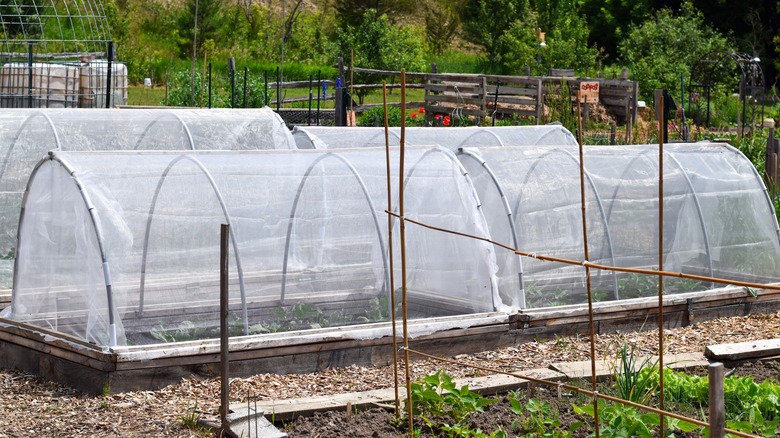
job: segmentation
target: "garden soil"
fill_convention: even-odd
[[[198,437],[213,436],[214,432],[198,429],[199,420],[218,419],[220,396],[220,379],[203,380],[191,377],[157,391],[140,391],[102,396],[91,396],[20,371],[0,370],[0,437]],[[391,366],[352,366],[302,375],[261,374],[246,378],[235,378],[230,380],[230,398],[233,403],[251,400],[273,400],[327,395],[393,387],[393,370]],[[666,330],[664,344],[668,354],[703,352],[707,345],[780,338],[780,312],[700,322],[684,328]],[[457,356],[456,360],[475,365],[507,371],[519,371],[550,367],[551,363],[589,360],[589,338],[582,336],[542,339],[497,350]],[[399,431],[392,426],[392,414],[383,409],[376,409],[346,417],[346,413],[324,413],[309,419],[301,418],[280,427],[292,437],[366,437],[399,436]],[[601,334],[594,339],[598,359],[614,357],[618,346],[626,341],[643,354],[654,354],[658,344],[657,331]],[[442,368],[454,378],[485,375],[477,369],[425,360],[410,363],[413,380]],[[474,417],[475,424],[486,432],[512,421],[506,413],[506,404],[490,405],[485,413]],[[555,393],[550,400],[568,407],[577,397],[564,396],[560,401]],[[778,376],[778,371],[770,369],[761,372]],[[538,387],[534,397],[540,397],[545,393]]]
[[[313,416],[300,418],[286,424],[283,428],[290,438],[301,437],[354,437],[393,438],[401,436],[408,436],[408,427],[404,420],[396,420],[391,410],[379,408],[374,408],[360,412],[349,412],[344,411],[317,413]],[[541,403],[549,403],[552,412],[557,412],[561,430],[568,430],[575,422],[584,424],[571,435],[574,437],[586,437],[592,434],[593,420],[589,417],[576,415],[571,406],[575,404],[581,406],[591,403],[590,399],[578,394],[563,392],[559,398],[557,388],[540,387],[531,391],[523,391],[521,400],[524,406],[530,397]],[[475,413],[469,416],[469,425],[472,430],[478,429],[487,434],[500,429],[506,432],[508,437],[531,436],[514,427],[513,423],[522,418],[512,411],[508,397],[504,395],[491,397],[499,401],[484,408],[484,412]],[[771,378],[777,381],[780,374],[780,361],[763,361],[759,362],[740,364],[727,372],[735,376],[751,376],[757,383]],[[422,437],[449,436],[436,431],[435,433],[425,432],[415,436]],[[674,436],[681,437],[700,437],[700,433],[682,433],[678,431]],[[692,374],[706,375],[707,370],[703,368],[685,371]],[[578,386],[590,388],[589,382],[581,382]],[[599,385],[600,392],[609,391],[604,385]],[[424,424],[414,424],[415,429],[424,428]],[[657,399],[649,404],[657,406]]]

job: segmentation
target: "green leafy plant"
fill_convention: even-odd
[[[628,343],[624,338],[617,353],[617,363],[612,365],[615,382],[615,389],[618,396],[625,400],[643,404],[647,402],[654,393],[658,386],[657,379],[653,379],[653,374],[657,372],[656,360],[650,357],[640,358],[637,353],[635,345],[628,345]]]
[[[645,297],[656,295],[658,291],[658,281],[657,277],[649,275],[631,273],[627,276],[618,280],[618,288],[621,299]]]
[[[522,396],[519,391],[509,393],[508,396],[511,411],[521,417],[512,423],[512,430],[524,436],[563,438],[568,436],[582,424],[573,424],[573,430],[567,431],[560,428],[560,422],[557,410],[552,409],[549,403],[544,403],[533,398],[529,399],[524,406],[521,401]]]
[[[632,407],[620,404],[609,405],[602,400],[598,400],[598,406],[600,425],[600,435],[604,437],[632,437],[653,438],[652,427],[659,425],[659,418],[657,414],[643,414]],[[576,414],[595,417],[593,404],[589,404],[582,406],[572,406]]]
[[[150,335],[154,338],[163,342],[178,342],[190,340],[201,339],[209,336],[205,336],[207,330],[194,324],[192,321],[186,320],[181,323],[181,326],[171,329],[167,329],[162,326],[150,329]]]
[[[180,417],[180,424],[185,428],[189,430],[194,432],[203,433],[208,432],[208,429],[203,425],[200,422],[201,419],[199,413],[197,403],[192,409],[188,409],[184,415]]]
[[[727,427],[742,432],[757,434],[761,436],[775,436],[780,422],[780,385],[774,380],[768,380],[757,384],[751,377],[743,377],[731,376],[724,379],[724,393],[727,423]],[[666,369],[664,373],[664,384],[665,396],[668,401],[699,408],[706,407],[708,402],[708,376],[700,376],[690,375]],[[680,421],[680,428],[693,426]],[[658,374],[654,373],[654,379],[658,380]]]
[[[466,384],[458,388],[449,375],[442,370],[428,375],[421,380],[411,384],[413,414],[422,419],[428,428],[435,428],[439,423],[463,426],[469,415],[475,412],[482,412],[484,407],[497,401],[496,400],[484,397],[477,393],[470,391]]]

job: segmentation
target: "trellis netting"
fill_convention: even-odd
[[[405,129],[405,145],[412,146],[440,145],[453,150],[463,147],[516,146],[550,145],[561,146],[576,146],[579,142],[563,125],[551,124],[550,125],[442,128],[440,127],[410,127]],[[385,147],[385,129],[376,127],[355,127],[351,128],[310,126],[295,126],[292,132],[298,149],[330,149],[360,147]],[[388,128],[387,143],[391,146],[400,146],[400,127]]]
[[[12,304],[3,315],[66,333],[104,346],[125,345],[216,336],[213,328],[218,327],[219,230],[221,222],[231,225],[232,320],[235,334],[254,334],[299,328],[387,320],[390,311],[387,239],[385,162],[382,151],[366,149],[337,154],[324,152],[296,153],[96,153],[54,152],[39,164],[30,179],[20,225]],[[409,231],[409,285],[412,317],[477,313],[499,308],[491,246],[487,242],[416,230]],[[410,216],[436,225],[488,237],[474,191],[453,153],[444,149],[420,150],[406,154],[412,168],[406,175],[406,195]]]
[[[107,347],[217,337],[220,223],[231,225],[231,333],[251,334],[386,321],[394,304],[390,302],[390,261],[387,228],[387,184],[384,148],[358,148],[332,151],[188,152],[55,152],[39,163],[29,182],[20,224],[12,303],[2,316],[67,333]],[[479,238],[475,239],[410,224],[405,227],[410,318],[457,315],[586,302],[579,156],[576,147],[563,146],[406,149],[404,175],[405,217]],[[665,145],[663,269],[721,278],[774,283],[780,265],[780,243],[774,210],[755,167],[737,150],[724,144]],[[584,182],[590,262],[625,267],[658,268],[658,145],[584,148]],[[600,271],[592,273],[595,300],[625,299],[656,294],[655,278]],[[670,278],[665,293],[709,289],[711,284]],[[545,262],[490,244],[484,238],[531,253],[570,259],[572,264]],[[397,211],[399,149],[391,149],[392,211]],[[394,287],[400,288],[399,223],[393,220]]]
[[[262,109],[232,110],[155,109],[142,110],[86,109],[7,110],[0,112],[0,258],[0,287],[11,287],[11,266],[15,250],[15,241],[19,207],[26,182],[34,166],[48,150],[65,150],[76,151],[167,149],[176,150],[219,149],[239,150],[248,149],[294,149],[295,145],[291,134],[278,115],[267,107]]]

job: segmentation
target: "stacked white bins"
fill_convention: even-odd
[[[79,101],[79,107],[86,108],[106,108],[106,102],[108,82],[108,62],[104,60],[94,60],[80,64],[81,91]],[[126,64],[117,62],[111,62],[111,80],[110,107],[127,104],[128,81]]]
[[[23,62],[4,63],[0,77],[0,107],[7,108],[72,108],[78,105],[80,74],[79,68],[73,65],[44,63],[36,62],[31,65]]]

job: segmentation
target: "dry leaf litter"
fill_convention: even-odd
[[[191,377],[157,391],[142,391],[103,396],[90,396],[23,372],[0,370],[0,437],[182,437],[211,436],[208,432],[192,430],[186,426],[195,418],[218,418],[220,380],[216,379],[203,380]],[[285,375],[263,374],[245,378],[233,378],[230,383],[231,401],[295,398],[393,387],[393,370],[391,366],[352,366],[302,375]],[[665,331],[665,349],[669,353],[703,352],[707,345],[780,338],[780,312],[712,320]],[[588,360],[590,348],[588,337],[580,335],[535,341],[493,351],[457,356],[458,361],[509,371],[518,371],[548,367],[551,363]],[[616,333],[596,336],[595,343],[598,359],[614,356],[617,346],[624,340],[647,353],[654,353],[658,343],[656,330],[638,333]],[[427,360],[413,361],[411,375],[416,378],[440,368],[457,377],[484,375],[483,371]]]

